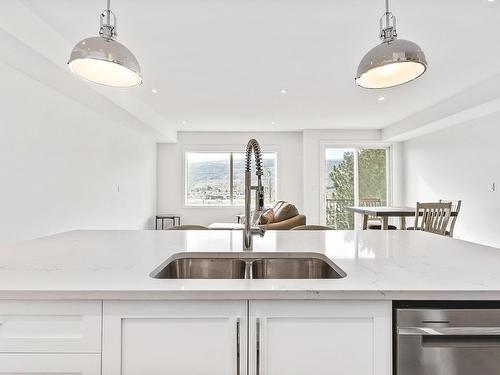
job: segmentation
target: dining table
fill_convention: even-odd
[[[405,231],[406,227],[406,217],[415,217],[415,207],[409,207],[403,206],[399,207],[387,206],[352,206],[347,208],[349,210],[357,214],[361,214],[363,216],[362,221],[362,229],[364,230],[368,229],[368,221],[370,217],[374,217],[381,218],[382,223],[380,228],[387,231],[389,227],[389,218],[394,217],[399,218],[400,222],[400,229]],[[457,212],[452,211],[450,216],[456,216]]]

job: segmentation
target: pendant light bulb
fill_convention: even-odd
[[[110,8],[110,0],[107,0],[107,9],[102,12],[100,16],[100,27],[99,36],[84,39],[77,44],[72,50],[68,64],[70,70],[75,74],[86,80],[107,86],[128,88],[137,86],[142,83],[142,78],[139,64],[137,60],[130,50],[120,43],[115,40],[117,35],[116,22],[116,17]]]
[[[382,42],[367,53],[360,62],[357,72],[355,80],[360,87],[374,89],[389,88],[407,83],[421,76],[427,70],[427,62],[424,53],[417,44],[409,40],[397,39],[396,23],[396,19],[389,9],[389,0],[386,0],[386,11],[380,20],[380,38]]]

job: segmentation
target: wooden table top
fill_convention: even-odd
[[[373,216],[380,217],[411,217],[415,216],[415,207],[392,207],[388,206],[370,207],[353,206],[346,209],[360,214]],[[452,211],[450,216],[456,216],[457,213]]]
[[[355,206],[351,207],[348,207],[348,209],[356,213],[367,215],[380,217],[387,216],[392,217],[411,216],[415,216],[415,208],[409,207],[390,207],[386,206],[372,207],[368,207]]]

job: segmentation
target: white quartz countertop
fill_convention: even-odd
[[[254,238],[254,252],[322,252],[347,273],[347,277],[342,279],[292,280],[178,280],[149,278],[149,273],[173,254],[180,252],[218,251],[241,252],[241,231],[107,231],[73,231],[7,246],[0,247],[0,299],[30,298],[53,299],[63,298],[90,299],[261,299],[274,298],[309,299],[393,299],[500,300],[500,249],[480,245],[421,232],[405,231],[268,231],[264,238]]]

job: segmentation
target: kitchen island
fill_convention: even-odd
[[[401,231],[369,231],[267,232],[264,238],[255,238],[254,252],[318,252],[328,257],[348,275],[342,279],[192,280],[152,279],[149,274],[169,257],[178,252],[241,252],[241,231],[74,231],[0,248],[0,372],[102,375],[135,374],[190,374],[295,375],[312,373],[320,375],[332,373],[390,375],[392,365],[392,300],[500,300],[500,250],[493,248],[421,232]]]

